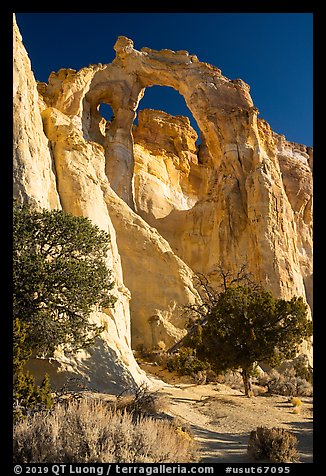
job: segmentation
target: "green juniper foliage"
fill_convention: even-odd
[[[74,351],[89,346],[103,329],[89,322],[89,316],[94,307],[107,308],[114,306],[115,298],[109,293],[114,285],[110,271],[106,265],[105,260],[109,245],[109,235],[94,225],[86,217],[77,217],[58,210],[47,210],[37,211],[26,205],[22,206],[14,202],[13,244],[13,301],[14,318],[27,325],[24,330],[26,334],[25,344],[35,355],[51,356],[58,345],[67,351]]]
[[[28,205],[20,205],[14,200],[13,243],[13,364],[14,375],[13,390],[15,420],[19,420],[32,412],[50,408],[53,402],[49,380],[46,374],[40,386],[37,385],[33,376],[23,368],[31,356],[51,357],[58,346],[67,351],[72,352],[92,344],[103,328],[89,322],[90,313],[97,307],[108,308],[114,306],[115,298],[110,292],[114,285],[105,262],[109,244],[109,235],[92,224],[89,219],[70,215],[62,211],[34,210]]]
[[[24,372],[20,371],[15,375],[14,381],[13,392],[14,403],[17,403],[14,407],[14,420],[16,421],[20,420],[29,414],[35,411],[44,410],[51,408],[53,404],[53,400],[51,392],[51,388],[48,375],[46,374],[40,386],[36,385],[34,378],[29,371]]]
[[[196,374],[204,370],[208,370],[210,367],[208,363],[201,360],[196,357],[196,349],[189,347],[182,347],[179,351],[173,358],[168,361],[167,366],[170,371],[176,371],[182,375],[191,375]]]
[[[40,386],[36,385],[34,377],[28,372],[24,372],[24,367],[32,352],[26,343],[27,331],[28,325],[15,318],[13,324],[13,369],[14,377],[13,388],[14,410],[13,415],[15,421],[22,419],[28,414],[34,411],[47,409],[51,407],[53,402],[49,380],[46,374]]]
[[[301,297],[294,297],[288,300],[274,298],[272,294],[255,285],[247,284],[235,284],[224,288],[224,291],[215,294],[211,305],[206,306],[206,312],[204,322],[201,309],[195,329],[185,340],[184,345],[194,348],[198,358],[209,363],[212,369],[217,373],[232,369],[241,369],[246,395],[250,395],[251,389],[250,379],[257,363],[263,361],[267,362],[273,366],[280,364],[282,360],[294,358],[302,342],[312,335],[312,324],[307,317],[307,306]]]
[[[26,344],[27,330],[27,324],[22,322],[17,318],[13,322],[13,370],[15,375],[23,371],[24,366],[27,361],[30,357],[32,353],[30,349]]]

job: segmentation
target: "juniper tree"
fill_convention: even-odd
[[[91,345],[103,329],[90,322],[89,318],[92,311],[97,308],[108,308],[114,306],[115,298],[110,292],[114,285],[110,271],[106,264],[106,257],[109,245],[109,235],[93,224],[88,218],[74,216],[58,210],[34,210],[28,205],[19,205],[15,200],[14,204],[13,237],[13,317],[26,325],[25,329],[26,335],[25,344],[35,355],[52,356],[54,351],[58,346],[67,351],[74,351]]]
[[[280,364],[282,360],[294,358],[301,344],[312,335],[312,324],[307,315],[307,306],[302,297],[293,297],[289,300],[275,298],[271,293],[254,284],[247,275],[246,279],[229,280],[227,286],[225,280],[221,292],[216,292],[208,285],[208,280],[201,277],[201,282],[206,288],[206,299],[203,306],[187,306],[198,319],[193,322],[192,331],[184,341],[183,345],[195,348],[197,357],[209,363],[212,369],[218,372],[225,371],[229,369],[241,369],[246,396],[251,394],[251,377],[256,364],[263,361],[269,363],[273,366]]]
[[[40,385],[37,385],[33,376],[30,372],[25,370],[24,367],[32,353],[26,341],[28,325],[15,318],[13,324],[13,373],[14,377],[13,386],[13,413],[14,421],[20,420],[30,413],[35,411],[47,409],[51,407],[53,403],[52,392],[48,376],[46,373]]]
[[[114,306],[115,298],[110,292],[114,285],[110,271],[105,264],[109,243],[109,235],[94,225],[87,218],[73,216],[58,210],[34,210],[28,205],[20,205],[14,200],[13,227],[13,323],[14,418],[20,418],[32,411],[51,407],[52,402],[51,389],[47,374],[39,387],[34,378],[24,367],[30,356],[52,356],[55,349],[59,346],[64,350],[72,352],[92,344],[104,328],[91,323],[89,319],[91,312],[96,308],[106,308]]]

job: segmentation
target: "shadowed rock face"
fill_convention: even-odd
[[[131,352],[130,335],[130,315],[133,345],[154,346],[161,340],[169,344],[183,336],[185,323],[178,306],[200,299],[193,285],[193,272],[204,272],[215,283],[217,263],[235,272],[245,261],[256,279],[279,296],[303,295],[311,305],[312,255],[312,172],[312,150],[302,145],[287,142],[284,137],[274,133],[266,122],[257,118],[258,110],[253,106],[248,87],[242,80],[228,80],[219,70],[185,51],[134,49],[132,40],[120,36],[115,44],[116,58],[108,65],[91,65],[80,70],[62,69],[50,75],[49,82],[38,85],[39,97],[25,51],[16,32],[16,64],[22,57],[24,65],[16,68],[15,77],[24,92],[33,90],[32,104],[37,118],[28,118],[20,108],[14,115],[17,132],[21,126],[29,138],[15,139],[17,194],[48,208],[61,207],[72,214],[88,216],[100,227],[110,232],[112,248],[108,263],[114,269],[121,306],[109,316],[101,316],[116,325],[118,339],[129,352],[121,352],[132,375],[138,372]],[[201,131],[202,145],[196,146],[197,135],[187,118],[152,110],[138,111],[138,126],[133,125],[145,88],[153,85],[170,86],[183,96]],[[46,152],[36,164],[26,152],[26,144],[33,143],[35,137],[39,137]],[[115,114],[111,121],[105,121],[98,112],[101,103],[108,103]],[[43,172],[37,183],[30,179],[35,168]],[[44,190],[51,190],[51,200],[40,199]],[[19,107],[19,98],[16,93],[14,103]],[[29,84],[24,83],[24,77],[29,77]]]

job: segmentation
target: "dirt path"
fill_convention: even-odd
[[[201,456],[200,462],[207,463],[225,463],[258,462],[247,456],[247,447],[250,431],[260,426],[273,427],[282,427],[294,432],[298,439],[298,447],[301,463],[312,463],[312,398],[303,397],[300,413],[295,414],[287,396],[265,396],[261,395],[250,399],[246,397],[239,391],[222,384],[197,385],[184,383],[178,384],[166,384],[157,378],[156,387],[162,393],[168,396],[170,401],[170,406],[167,412],[172,416],[181,418],[189,424],[199,445]]]

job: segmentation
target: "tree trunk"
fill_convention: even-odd
[[[247,370],[249,369],[242,369],[241,375],[242,375],[244,385],[245,393],[246,396],[251,397],[253,396],[253,391],[251,377],[250,372]]]

